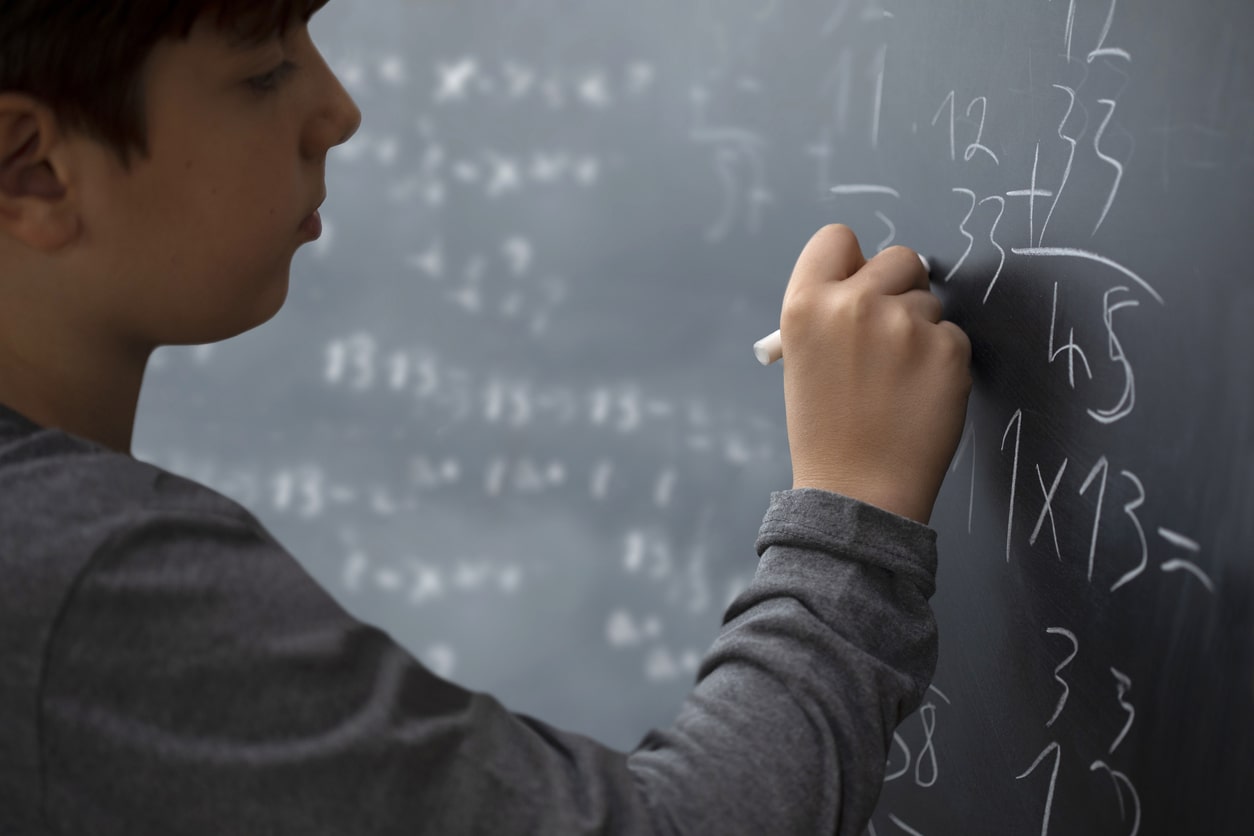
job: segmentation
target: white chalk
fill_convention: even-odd
[[[753,344],[754,356],[763,366],[768,366],[782,358],[782,341],[780,331],[777,330]],[[918,255],[929,275],[931,270],[928,260],[924,256]]]
[[[755,356],[762,365],[768,366],[782,358],[782,343],[780,330],[776,330],[766,337],[754,343],[753,348]]]

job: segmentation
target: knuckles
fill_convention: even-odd
[[[791,332],[803,330],[817,307],[816,300],[811,298],[814,294],[814,290],[804,288],[790,288],[783,301],[780,322],[782,331]]]
[[[969,394],[973,386],[973,381],[970,371],[972,348],[968,337],[959,327],[950,323],[946,323],[938,332],[939,336],[933,349],[935,360],[945,372],[954,376],[955,383],[960,385],[965,393]]]
[[[812,237],[811,241],[820,241],[841,248],[858,247],[859,243],[851,228],[843,224],[835,223],[823,226]]]
[[[851,288],[847,286],[840,289],[846,291],[836,295],[831,304],[831,315],[839,327],[848,331],[859,332],[866,330],[869,325],[873,325],[877,307],[875,296],[859,288]]]
[[[914,265],[920,263],[918,254],[913,250],[903,245],[893,245],[880,252],[878,257],[886,261],[900,261],[904,264]]]
[[[780,316],[780,328],[793,350],[823,350],[819,346],[860,345],[891,351],[903,362],[916,368],[925,366],[942,375],[954,391],[962,390],[969,393],[973,385],[969,369],[972,347],[966,333],[954,323],[941,319],[942,303],[933,294],[922,310],[903,303],[900,297],[879,292],[873,282],[792,282],[785,293]],[[857,246],[857,240],[850,228],[842,224],[830,224],[817,231],[812,240],[825,247]],[[912,270],[920,260],[914,250],[898,245],[886,249],[877,256],[892,270]]]
[[[880,317],[880,326],[886,339],[899,344],[909,344],[913,342],[918,330],[919,324],[909,310],[900,305],[891,304],[883,306],[884,310]]]

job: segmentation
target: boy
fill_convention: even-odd
[[[961,330],[945,321],[915,253],[896,247],[866,261],[847,227],[826,226],[805,245],[784,296],[781,324],[793,489],[772,494],[756,545],[761,561],[753,583],[732,605],[675,725],[649,733],[631,755],[554,728],[434,676],[384,634],[347,616],[249,512],[227,498],[130,456],[134,414],[147,359],[157,346],[222,341],[265,322],[281,308],[302,224],[321,201],[326,153],[355,132],[362,116],[310,40],[306,23],[324,0],[0,0],[0,834],[304,834],[861,833],[877,801],[893,729],[919,703],[934,670],[937,633],[927,601],[934,589],[935,533],[925,526],[965,418],[970,346]]]

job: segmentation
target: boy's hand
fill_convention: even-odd
[[[962,432],[972,380],[969,371],[971,344],[961,328],[942,319],[942,302],[929,290],[928,275],[915,251],[893,246],[866,262],[850,228],[831,224],[815,234],[801,253],[785,293],[781,316],[785,401],[794,488],[811,487],[838,492],[927,525],[939,488]]]

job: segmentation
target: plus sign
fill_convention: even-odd
[[[1039,157],[1039,141],[1036,146],[1030,186],[1028,189],[1015,190],[1007,192],[1007,197],[1027,197],[1029,201],[1029,244],[1035,241],[1034,213],[1036,197],[1053,197],[1053,192],[1037,188],[1037,176]]]

